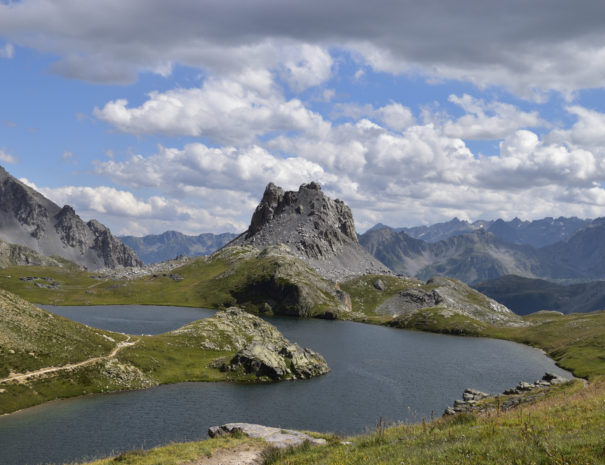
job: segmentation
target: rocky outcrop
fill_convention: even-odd
[[[466,388],[463,394],[463,399],[459,399],[454,402],[453,406],[447,407],[444,412],[444,416],[454,415],[462,413],[480,412],[496,408],[506,410],[517,406],[521,404],[531,402],[536,400],[544,395],[544,389],[570,381],[552,373],[546,373],[543,377],[533,383],[521,382],[514,388],[508,389],[501,394],[493,397],[486,393],[474,389]],[[485,399],[496,401],[494,402],[479,402]]]
[[[454,279],[439,277],[435,277],[424,283],[420,282],[414,287],[403,290],[385,301],[376,309],[376,313],[390,315],[395,319],[390,323],[394,326],[405,325],[406,320],[413,318],[416,313],[424,309],[434,309],[440,317],[448,318],[456,315],[460,315],[479,322],[499,326],[522,326],[528,324],[506,307],[476,291],[465,284]]]
[[[212,438],[224,435],[237,433],[244,434],[249,437],[266,441],[274,447],[279,448],[286,448],[300,445],[307,442],[313,445],[324,445],[327,443],[325,439],[315,438],[299,431],[264,426],[256,424],[244,423],[230,423],[220,426],[214,426],[209,428],[208,435]]]
[[[389,269],[365,251],[358,242],[351,209],[340,200],[333,200],[323,193],[318,183],[302,184],[298,191],[285,191],[271,182],[266,188],[262,200],[255,210],[248,230],[227,245],[253,245],[259,248],[280,244],[285,244],[293,254],[305,261],[324,277],[339,280],[349,275],[372,273],[381,273],[390,274]]]
[[[218,312],[214,317],[194,322],[170,333],[176,336],[188,335],[192,340],[196,340],[201,348],[220,351],[238,351],[230,360],[220,360],[214,365],[221,370],[253,375],[260,381],[274,381],[290,379],[305,379],[329,372],[329,368],[324,358],[319,354],[309,349],[304,349],[285,338],[275,327],[258,317],[250,314],[237,307],[232,307],[224,311]]]
[[[284,345],[286,344],[251,343],[237,353],[224,368],[233,371],[243,369],[246,374],[251,374],[260,378],[267,377],[273,380],[278,380],[287,378],[306,379],[324,374],[328,372],[327,364],[321,355],[309,349],[302,349],[298,344]]]
[[[14,178],[0,167],[0,239],[10,243],[27,247],[44,256],[57,256],[77,263],[89,269],[125,267],[140,267],[142,263],[133,251],[116,239],[107,228],[95,220],[85,223],[68,204],[61,208],[38,192]]]

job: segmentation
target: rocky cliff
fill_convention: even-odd
[[[383,273],[390,274],[390,270],[367,252],[358,242],[351,209],[340,200],[333,200],[323,193],[318,183],[302,184],[298,191],[286,191],[270,182],[266,188],[262,199],[254,213],[248,230],[227,245],[252,245],[259,248],[280,244],[285,244],[293,254],[300,258],[325,277],[338,280],[350,275],[370,273]]]
[[[142,266],[142,263],[134,252],[123,244],[111,234],[110,230],[95,220],[84,222],[69,205],[60,207],[33,189],[20,182],[0,167],[0,239],[10,243],[27,247],[44,256],[58,256],[75,262],[89,269]]]

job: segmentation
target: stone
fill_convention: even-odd
[[[212,438],[227,434],[240,433],[252,438],[264,440],[276,448],[286,448],[300,445],[307,442],[313,445],[324,445],[328,443],[325,439],[315,438],[299,431],[293,430],[270,427],[256,424],[242,423],[229,423],[221,426],[214,426],[209,428],[208,435]]]
[[[384,282],[380,279],[377,279],[373,284],[374,288],[378,290],[383,291],[385,290],[385,286]]]
[[[187,331],[189,327],[194,326],[199,333],[200,327],[204,327],[204,331],[221,331],[229,334],[232,339],[231,343],[218,349],[224,350],[237,349],[237,352],[228,363],[224,364],[221,369],[233,371],[242,370],[247,374],[276,381],[286,379],[305,379],[324,374],[330,371],[324,358],[319,354],[311,350],[290,342],[274,327],[256,316],[251,315],[236,307],[231,307],[225,311],[218,313],[214,320],[206,320],[183,327],[180,331]]]

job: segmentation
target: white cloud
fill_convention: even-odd
[[[13,155],[9,153],[4,149],[0,149],[0,162],[9,164],[13,164],[18,162],[18,158]]]
[[[76,212],[86,220],[94,218],[109,226],[116,234],[144,234],[174,229],[174,225],[178,224],[181,231],[192,234],[199,234],[203,232],[222,232],[227,231],[238,232],[244,230],[246,226],[236,220],[231,216],[220,209],[213,209],[211,205],[203,207],[187,204],[177,199],[158,196],[151,196],[144,200],[137,199],[130,191],[120,190],[108,186],[92,187],[68,186],[56,188],[39,188],[30,183],[25,179],[21,179],[60,205],[69,204],[75,208]]]
[[[510,104],[499,102],[486,103],[467,94],[462,96],[450,95],[448,100],[464,109],[466,114],[454,121],[447,121],[444,125],[444,133],[449,136],[472,140],[501,139],[518,129],[549,125],[542,120],[536,111],[528,112],[522,111]]]
[[[368,118],[383,123],[389,128],[395,131],[401,131],[416,123],[411,109],[397,102],[392,102],[387,105],[376,109],[372,105],[368,104],[362,105],[354,103],[336,103],[331,116],[335,118],[342,116],[357,120],[364,118]]]
[[[0,47],[0,58],[5,58],[9,59],[13,58],[14,54],[14,47],[11,43],[7,43],[2,47]]]
[[[232,147],[212,148],[200,143],[185,145],[183,150],[161,147],[157,154],[147,157],[137,155],[124,162],[108,161],[97,163],[96,173],[111,177],[115,182],[135,188],[142,187],[154,187],[173,192],[181,191],[186,186],[204,187],[215,189],[228,189],[255,194],[262,191],[267,183],[272,181],[289,188],[293,188],[304,182],[315,180],[322,182],[333,180],[334,176],[329,174],[318,164],[300,157],[284,158],[274,155],[255,145],[245,149],[237,149]]]
[[[316,86],[329,79],[331,75],[332,59],[329,53],[320,47],[315,45],[302,44],[300,47],[296,47],[285,59],[282,65],[282,70],[281,74],[282,78],[286,80],[292,89],[299,92],[309,87]]]
[[[101,120],[110,124],[120,131],[135,134],[152,134],[181,135],[205,137],[212,141],[228,144],[244,144],[253,143],[258,136],[276,131],[296,130],[318,132],[326,124],[321,116],[308,110],[299,99],[285,100],[279,90],[274,87],[271,76],[268,72],[248,70],[234,79],[208,79],[201,88],[171,90],[163,93],[152,92],[140,107],[129,108],[127,100],[121,99],[107,103],[102,109],[95,108],[94,115]]]

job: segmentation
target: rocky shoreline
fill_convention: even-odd
[[[480,412],[496,408],[500,410],[506,410],[517,406],[523,403],[534,401],[545,394],[545,390],[555,385],[570,381],[555,374],[551,373],[546,373],[541,379],[531,383],[523,381],[513,388],[508,389],[497,395],[493,396],[487,393],[474,389],[468,388],[464,390],[462,399],[455,400],[453,406],[450,406],[445,409],[443,416],[450,416],[465,413],[471,413]],[[485,399],[496,399],[496,404],[488,402],[479,402]]]

